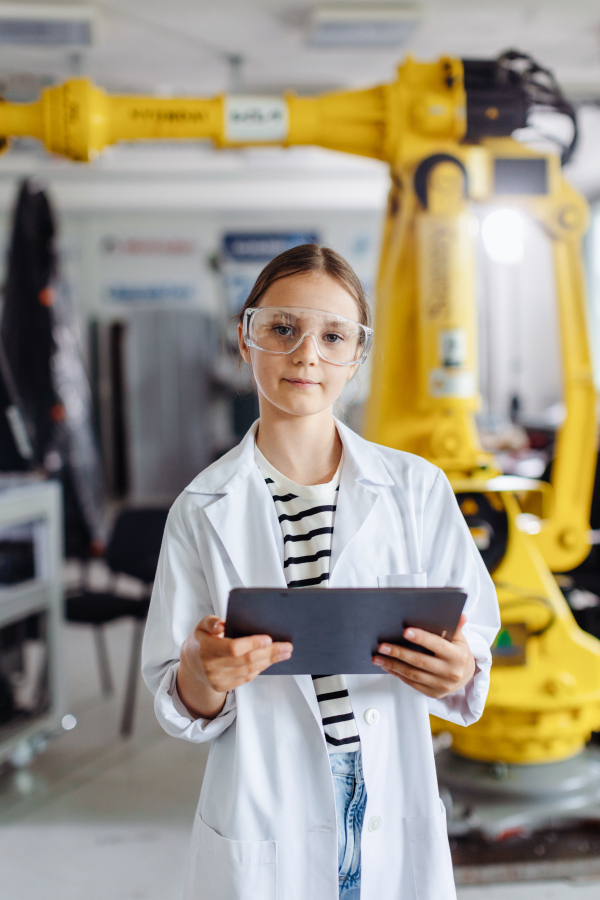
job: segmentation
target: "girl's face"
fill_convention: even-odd
[[[241,324],[238,329],[240,351],[244,360],[251,365],[259,393],[261,403],[265,401],[282,412],[294,416],[311,416],[330,408],[340,395],[345,384],[355,373],[357,366],[341,366],[328,363],[320,358],[312,338],[307,336],[300,346],[288,354],[270,354],[244,344]],[[315,309],[359,321],[359,311],[356,301],[337,281],[322,273],[307,273],[285,277],[272,284],[263,295],[258,306]]]

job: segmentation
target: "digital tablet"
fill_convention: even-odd
[[[230,592],[224,635],[231,638],[267,633],[276,641],[291,641],[294,647],[291,658],[269,667],[263,674],[275,675],[292,674],[381,674],[381,669],[371,662],[379,644],[384,641],[428,653],[425,649],[404,639],[403,630],[411,626],[426,630],[452,641],[467,595],[459,588],[311,588],[303,589],[237,588]]]

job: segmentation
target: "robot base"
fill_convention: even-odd
[[[441,794],[448,813],[448,831],[451,836],[460,836],[476,830],[489,840],[499,840],[513,834],[530,832],[545,827],[557,827],[585,820],[600,820],[600,750],[587,749],[576,756],[560,762],[535,765],[513,765],[480,762],[461,757],[449,750],[442,750],[435,758]]]

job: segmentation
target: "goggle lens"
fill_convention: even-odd
[[[371,330],[360,324],[348,319],[319,311],[287,308],[266,308],[257,309],[252,311],[248,336],[255,347],[264,351],[277,354],[289,354],[309,335],[313,338],[319,355],[326,361],[339,365],[349,365],[359,363],[365,355],[370,344]]]

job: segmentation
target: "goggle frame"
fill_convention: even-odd
[[[246,346],[273,355],[289,355],[299,348],[307,337],[312,337],[317,354],[323,361],[336,366],[360,366],[365,362],[372,345],[373,337],[373,329],[360,323],[340,315],[321,310],[295,307],[250,307],[244,311],[242,327],[243,337]],[[337,362],[326,358],[320,350],[316,335],[311,331],[304,332],[294,346],[287,351],[280,351],[268,350],[257,345],[251,338],[251,332],[252,320],[255,314],[265,309],[289,312],[293,311],[313,313],[320,313],[327,316],[333,316],[337,319],[352,323],[364,332],[363,351],[358,359],[350,362]]]

